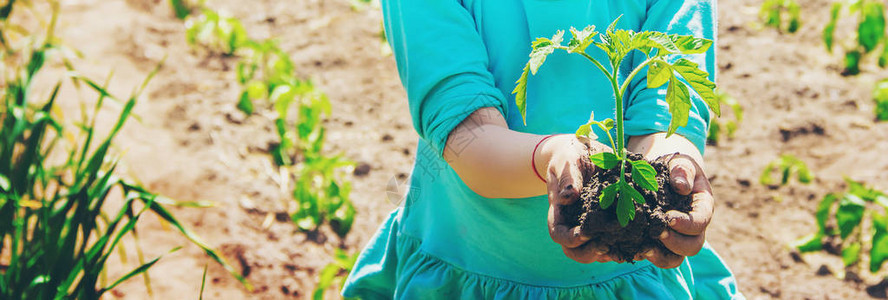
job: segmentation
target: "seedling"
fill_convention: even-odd
[[[876,105],[875,112],[877,120],[882,121],[888,121],[888,79],[883,79],[877,83],[873,93],[873,97]]]
[[[321,270],[318,283],[313,293],[312,298],[314,300],[322,300],[327,289],[337,284],[341,290],[346,278],[353,268],[360,253],[354,253],[350,255],[343,250],[337,248],[335,251],[334,261],[327,265]]]
[[[635,218],[636,205],[644,204],[645,200],[641,193],[626,180],[624,171],[631,167],[631,178],[635,185],[650,191],[656,191],[660,188],[655,178],[657,173],[649,163],[643,160],[630,160],[625,145],[623,107],[627,89],[633,78],[647,68],[647,88],[658,88],[667,84],[666,100],[672,117],[666,136],[673,135],[678,128],[687,124],[691,105],[690,86],[718,115],[719,105],[714,90],[716,85],[708,79],[709,74],[699,69],[697,64],[685,58],[679,58],[670,63],[673,56],[705,53],[712,44],[711,40],[691,36],[673,35],[651,31],[635,32],[631,30],[614,29],[619,18],[601,35],[590,25],[581,31],[571,28],[572,37],[566,46],[562,45],[564,32],[559,30],[552,38],[539,38],[532,43],[532,52],[513,92],[516,96],[516,104],[526,123],[526,92],[528,75],[536,74],[548,56],[558,49],[585,57],[606,76],[612,85],[615,98],[615,119],[595,121],[593,115],[588,123],[579,127],[575,135],[582,138],[598,139],[592,131],[592,126],[596,126],[606,132],[615,153],[606,152],[593,155],[589,157],[595,165],[603,169],[619,168],[619,180],[604,188],[598,200],[603,210],[616,203],[616,214],[620,225],[624,227]],[[647,57],[625,78],[619,78],[618,71],[625,57],[636,49]],[[585,52],[592,44],[607,54],[610,69]],[[616,138],[610,134],[616,128]],[[593,39],[599,35],[598,43]]]
[[[849,190],[843,194],[828,194],[820,202],[815,213],[817,225],[817,231],[791,244],[792,247],[803,253],[825,250],[837,254],[841,254],[843,262],[846,267],[853,267],[858,265],[863,259],[864,250],[869,250],[869,272],[876,273],[881,269],[883,264],[888,258],[888,216],[885,212],[888,207],[888,195],[863,184],[846,178]]]
[[[786,23],[785,30],[790,33],[795,33],[801,26],[800,6],[796,0],[765,0],[762,5],[759,15],[765,25],[780,30],[784,30],[784,23]],[[784,19],[784,15],[788,16]]]
[[[726,105],[731,108],[733,115],[733,119],[727,119],[723,116],[717,120],[713,120],[712,119],[707,137],[707,143],[713,145],[718,145],[723,132],[728,139],[732,139],[734,137],[739,124],[742,120],[744,111],[742,106],[740,106],[736,99],[721,90],[716,90],[716,96],[720,105]]]
[[[855,0],[844,2],[835,2],[831,9],[830,19],[823,31],[823,40],[828,51],[832,53],[835,33],[839,18],[846,7],[849,14],[858,14],[858,21],[856,43],[845,47],[845,69],[843,73],[847,75],[855,75],[860,73],[860,61],[868,54],[872,52],[880,53],[878,59],[878,65],[883,68],[888,67],[888,37],[886,33],[885,5],[882,1],[872,0]],[[875,51],[881,46],[881,51]]]
[[[349,198],[350,184],[343,175],[354,164],[339,155],[331,156],[324,153],[325,130],[322,120],[331,113],[330,103],[326,96],[309,81],[300,79],[296,74],[294,64],[288,54],[280,49],[273,40],[256,41],[248,39],[245,31],[237,20],[232,18],[223,18],[211,11],[205,10],[204,14],[196,21],[189,19],[189,41],[214,41],[200,37],[214,37],[218,41],[228,41],[227,53],[239,56],[236,71],[237,79],[242,88],[236,107],[247,115],[253,115],[257,109],[269,109],[277,113],[274,121],[279,140],[269,151],[273,160],[286,176],[286,184],[293,178],[294,184],[292,195],[294,199],[291,216],[292,221],[303,231],[315,231],[326,221],[340,238],[344,239],[351,229],[356,211]]]
[[[790,154],[786,154],[768,164],[762,173],[759,180],[762,185],[770,186],[775,184],[773,177],[774,171],[778,171],[781,176],[779,185],[786,185],[794,173],[797,179],[800,183],[807,184],[811,182],[814,177],[805,162]]]
[[[240,21],[236,18],[224,16],[214,11],[205,8],[200,15],[196,16],[192,15],[187,17],[185,25],[186,27],[186,40],[190,45],[195,46],[199,45],[203,46],[211,52],[218,53],[228,56],[234,55],[236,51],[248,41],[248,37],[244,28]]]

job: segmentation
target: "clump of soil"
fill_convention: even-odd
[[[585,180],[579,201],[562,209],[562,213],[566,220],[574,221],[573,226],[580,225],[584,234],[591,237],[590,242],[599,245],[609,247],[608,255],[620,261],[634,263],[635,256],[657,247],[667,253],[671,253],[657,237],[667,228],[666,212],[672,210],[687,212],[691,211],[691,197],[675,193],[669,181],[669,172],[665,156],[649,162],[657,172],[656,179],[660,189],[656,192],[648,191],[635,185],[631,177],[631,164],[626,164],[624,179],[644,196],[646,204],[635,204],[635,218],[624,227],[620,226],[615,213],[616,203],[603,210],[599,205],[599,195],[603,189],[619,180],[619,167],[598,172]],[[641,154],[630,153],[628,157],[632,161],[644,159]]]

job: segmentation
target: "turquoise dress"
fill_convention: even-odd
[[[602,263],[582,264],[569,259],[548,235],[547,218],[548,201],[545,196],[517,199],[483,198],[467,187],[441,156],[449,132],[473,111],[485,107],[498,108],[513,130],[538,134],[570,133],[587,120],[591,110],[599,118],[614,117],[613,94],[609,83],[592,64],[579,57],[556,52],[528,83],[527,126],[523,123],[510,93],[527,60],[532,38],[553,35],[556,31],[593,24],[602,30],[622,14],[618,28],[661,31],[714,38],[716,1],[621,0],[382,0],[385,27],[408,98],[413,124],[420,138],[409,191],[403,205],[393,212],[363,250],[343,289],[343,296],[369,299],[576,299],[585,298],[658,299],[717,299],[742,298],[727,266],[708,245],[676,269],[660,269],[645,260],[634,264]],[[627,136],[666,131],[670,118],[662,89],[647,89],[642,75],[630,86],[625,114]],[[678,132],[703,150],[710,114],[703,102],[695,95],[689,125]],[[715,70],[714,47],[708,54],[690,57],[712,74]],[[625,76],[640,59],[637,55],[621,72]],[[472,140],[468,139],[453,142],[455,153]],[[590,46],[589,54],[604,61],[605,55]]]

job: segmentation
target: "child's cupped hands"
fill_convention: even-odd
[[[601,152],[614,152],[611,148],[596,141],[581,141],[573,135],[560,135],[554,137],[546,144],[546,148],[552,149],[546,171],[549,204],[548,215],[548,227],[551,238],[562,247],[564,254],[577,262],[584,263],[622,261],[608,254],[609,248],[590,241],[590,237],[584,234],[575,221],[565,220],[562,216],[562,208],[579,201],[585,178],[590,178],[598,169],[589,159],[590,155]],[[634,260],[648,260],[660,268],[674,268],[680,266],[686,256],[696,255],[701,249],[705,240],[705,231],[711,219],[714,205],[710,184],[700,165],[691,156],[679,154],[671,154],[666,157],[670,171],[670,183],[677,193],[692,196],[692,210],[688,213],[673,211],[667,212],[668,227],[659,238],[670,252],[655,248],[638,255]]]
[[[549,199],[548,220],[549,233],[553,241],[561,245],[565,255],[579,263],[610,262],[615,259],[608,255],[608,249],[589,241],[590,237],[583,234],[580,226],[564,218],[561,209],[580,200],[580,192],[583,188],[584,178],[590,178],[597,168],[589,159],[589,155],[601,152],[614,152],[611,148],[596,141],[580,140],[574,135],[567,134],[554,137],[546,144],[546,148],[553,149],[545,171]]]

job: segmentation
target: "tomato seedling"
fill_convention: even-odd
[[[709,130],[707,137],[707,143],[711,145],[718,145],[723,131],[725,136],[729,139],[733,138],[739,125],[743,118],[743,108],[733,97],[719,89],[716,89],[716,96],[720,105],[726,105],[731,108],[733,115],[733,119],[727,119],[723,116],[717,120],[711,120]]]
[[[888,195],[863,184],[846,178],[849,190],[843,194],[828,194],[820,202],[815,213],[815,217],[817,224],[817,231],[792,243],[791,246],[803,253],[826,250],[841,254],[843,262],[846,267],[857,266],[862,260],[864,251],[869,249],[869,270],[873,273],[877,273],[888,258],[888,214],[885,213],[888,208]]]
[[[345,250],[335,249],[334,261],[330,263],[321,270],[319,277],[319,281],[312,295],[312,299],[317,300],[325,299],[324,298],[325,291],[332,286],[337,285],[341,291],[349,272],[350,274],[357,260],[359,253],[348,254]]]
[[[627,89],[633,78],[647,68],[647,88],[658,88],[667,84],[666,98],[672,118],[666,136],[673,135],[678,128],[687,124],[691,107],[690,87],[719,115],[719,105],[714,90],[716,85],[708,79],[709,74],[699,68],[698,64],[686,58],[679,58],[673,62],[668,61],[675,55],[704,54],[712,44],[711,40],[684,35],[669,34],[652,31],[637,32],[630,30],[615,29],[618,17],[604,33],[599,34],[591,24],[581,31],[571,27],[572,37],[567,45],[562,45],[564,31],[559,31],[551,38],[539,38],[532,43],[532,51],[513,92],[520,113],[526,122],[526,93],[528,76],[536,73],[546,60],[547,56],[558,50],[585,57],[607,77],[611,84],[615,101],[615,119],[595,120],[591,116],[589,122],[580,126],[576,132],[577,137],[596,139],[591,126],[597,126],[607,133],[612,148],[616,153],[605,152],[592,155],[590,159],[598,167],[604,169],[619,168],[619,180],[603,189],[599,199],[600,206],[605,209],[616,203],[617,220],[624,228],[635,216],[635,204],[645,204],[642,194],[627,182],[623,171],[631,164],[632,178],[636,185],[651,191],[657,191],[659,187],[655,177],[657,173],[649,163],[643,160],[634,161],[627,158],[628,152],[625,148],[623,105]],[[620,78],[617,73],[625,57],[636,50],[644,54],[647,59],[635,67],[626,78]],[[609,58],[610,69],[585,52],[592,45],[605,52]],[[616,138],[609,132],[616,128]],[[598,35],[599,41],[593,40]]]
[[[766,26],[772,27],[782,31],[784,28],[784,19],[787,19],[786,21],[785,30],[790,33],[795,33],[801,26],[801,8],[796,0],[765,0],[762,5],[759,13],[760,17]],[[784,18],[784,14],[788,16]]]
[[[871,0],[855,0],[844,2],[835,2],[831,8],[830,19],[823,31],[823,40],[828,51],[832,52],[836,27],[843,11],[847,10],[849,14],[857,14],[858,19],[856,43],[845,43],[850,45],[845,47],[846,51],[844,60],[845,69],[843,73],[849,75],[859,74],[860,70],[859,65],[865,55],[875,51],[881,44],[882,48],[878,58],[878,65],[883,68],[888,67],[888,37],[886,33],[885,4],[881,1]]]
[[[789,181],[793,174],[795,174],[797,179],[800,183],[807,184],[811,182],[814,177],[810,170],[805,163],[805,162],[790,154],[786,154],[769,163],[763,171],[759,180],[762,185],[770,186],[775,184],[773,177],[774,170],[781,174],[781,179],[779,185],[786,185]]]
[[[248,36],[241,22],[236,18],[224,16],[210,9],[204,9],[202,13],[196,16],[192,15],[187,17],[185,22],[186,30],[186,40],[189,45],[202,45],[212,52],[216,52],[228,56],[234,55],[236,51],[248,41]]]

